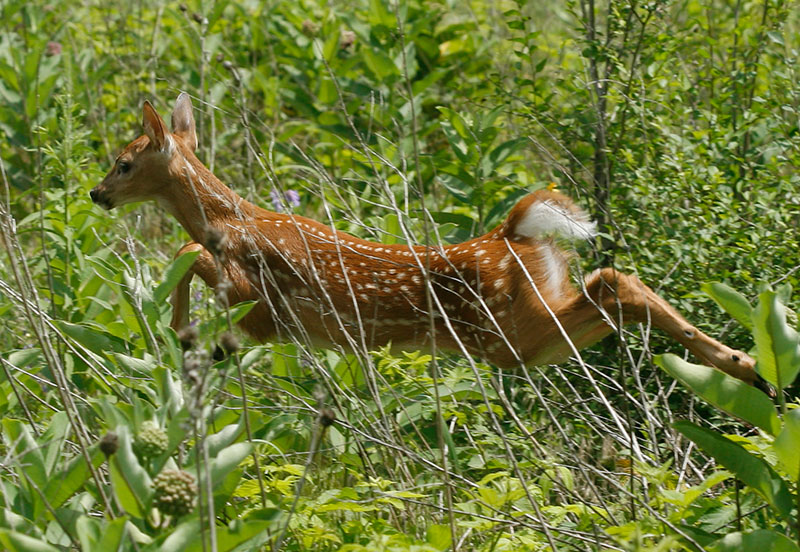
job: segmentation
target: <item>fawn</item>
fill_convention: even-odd
[[[251,299],[258,302],[239,324],[258,342],[299,336],[316,345],[373,348],[390,343],[397,348],[425,348],[434,337],[437,347],[479,357],[503,369],[529,364],[558,363],[616,330],[617,323],[651,323],[669,334],[702,361],[752,385],[761,385],[751,356],[731,349],[696,329],[638,278],[606,267],[589,275],[578,290],[571,284],[566,253],[558,247],[555,238],[593,238],[596,226],[569,198],[554,191],[538,190],[520,200],[501,224],[483,236],[452,246],[387,245],[359,239],[303,216],[271,212],[250,203],[225,186],[196,157],[197,140],[190,96],[181,93],[172,112],[172,133],[149,102],[143,103],[143,134],[124,149],[103,181],[90,192],[91,200],[108,210],[130,202],[155,200],[177,218],[192,240],[177,252],[199,251],[193,266],[174,291],[172,327],[177,331],[188,324],[190,279],[196,274],[232,304]]]

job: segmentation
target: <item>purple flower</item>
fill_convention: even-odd
[[[62,44],[58,42],[54,41],[49,41],[46,46],[45,53],[48,56],[53,56],[61,54],[62,50]]]
[[[270,198],[273,208],[277,212],[283,212],[285,207],[288,206],[290,210],[301,205],[300,196],[296,190],[287,190],[281,197],[281,193],[278,190],[273,188],[270,192]]]
[[[301,202],[299,193],[295,190],[290,189],[285,192],[284,196],[288,204],[292,207],[299,207]]]

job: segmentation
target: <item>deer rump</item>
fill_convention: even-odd
[[[246,201],[218,180],[195,156],[197,140],[191,102],[187,94],[180,94],[172,115],[172,133],[148,101],[143,106],[144,135],[128,144],[103,182],[91,191],[91,200],[107,209],[135,201],[155,200],[173,214],[193,239],[178,252],[199,251],[195,264],[173,293],[173,326],[177,331],[188,324],[190,279],[197,274],[231,304],[247,299],[258,303],[240,325],[259,342],[292,337],[323,346],[338,345],[365,351],[391,342],[397,348],[426,348],[434,337],[438,347],[475,355],[501,367],[558,362],[616,330],[621,323],[647,322],[665,331],[703,361],[751,384],[758,382],[753,359],[722,344],[698,330],[637,278],[606,267],[589,275],[578,290],[571,284],[566,253],[556,244],[557,239],[588,239],[595,235],[595,224],[567,197],[554,191],[538,190],[519,201],[502,224],[485,235],[460,244],[430,247],[380,244],[356,238],[303,216],[271,212]]]

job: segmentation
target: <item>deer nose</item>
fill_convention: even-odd
[[[99,193],[96,188],[93,188],[90,192],[90,196],[91,200],[95,203],[98,203],[99,199],[99,197],[98,199]]]

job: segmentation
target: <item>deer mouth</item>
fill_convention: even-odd
[[[101,207],[106,210],[109,210],[113,208],[113,205],[106,195],[101,193],[96,187],[90,191],[90,197],[93,202]]]

